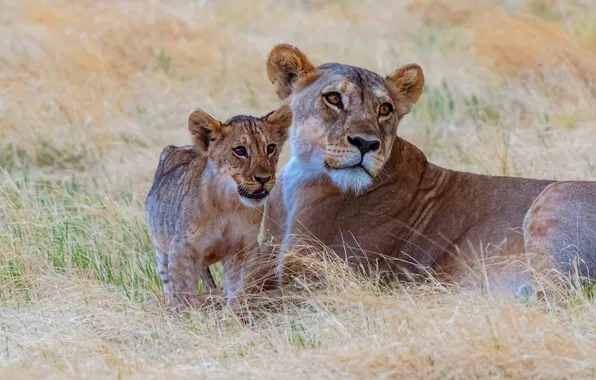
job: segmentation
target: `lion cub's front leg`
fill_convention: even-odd
[[[195,299],[198,294],[198,287],[199,271],[197,270],[195,252],[190,248],[189,244],[179,237],[175,237],[170,245],[167,259],[168,263],[167,267],[169,283],[168,288],[164,287],[166,301],[169,306],[175,306],[181,303],[187,306],[194,304]]]
[[[242,240],[241,241],[229,247],[222,261],[223,267],[223,275],[224,285],[223,290],[229,308],[238,314],[240,310],[240,304],[238,298],[244,291],[246,270],[246,259],[248,255],[247,248]]]

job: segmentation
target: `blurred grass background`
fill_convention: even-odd
[[[200,107],[221,120],[236,114],[265,114],[279,104],[265,76],[264,63],[270,47],[283,41],[297,46],[316,64],[333,61],[357,65],[385,74],[411,61],[424,68],[427,82],[423,97],[400,127],[399,134],[420,147],[435,164],[478,173],[561,179],[594,179],[596,120],[596,8],[591,1],[570,0],[336,1],[180,1],[4,0],[0,5],[0,359],[2,378],[232,377],[253,378],[461,378],[594,377],[596,365],[594,341],[596,310],[590,297],[580,294],[544,309],[539,305],[524,305],[486,297],[475,297],[445,287],[381,290],[362,279],[347,281],[331,276],[329,289],[301,303],[284,302],[281,312],[268,313],[249,329],[216,309],[172,315],[162,310],[161,291],[143,215],[144,202],[161,149],[168,144],[187,144],[186,117],[190,109]]]

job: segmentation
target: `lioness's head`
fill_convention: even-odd
[[[248,206],[259,206],[263,204],[265,199],[275,184],[275,173],[280,151],[288,136],[288,129],[292,122],[292,111],[288,105],[284,105],[276,110],[260,118],[242,115],[233,117],[224,123],[217,121],[202,110],[196,109],[189,114],[188,121],[188,127],[194,144],[199,152],[210,159],[215,165],[219,175],[227,175],[235,182],[241,202]]]
[[[293,125],[290,131],[290,143],[293,156],[309,162],[309,168],[326,172],[333,183],[343,191],[361,192],[371,185],[390,155],[399,122],[418,100],[423,90],[424,80],[422,69],[417,64],[409,64],[398,69],[392,74],[384,78],[366,69],[335,63],[327,63],[317,67],[313,66],[302,52],[293,46],[282,44],[274,47],[269,54],[267,61],[267,76],[274,85],[278,96],[283,100],[291,96],[290,102],[293,112]]]

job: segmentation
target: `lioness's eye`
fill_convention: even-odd
[[[274,144],[269,144],[267,147],[267,153],[268,155],[272,155],[275,151],[276,149],[276,145]]]
[[[241,146],[237,146],[239,147],[234,147],[233,150],[234,154],[238,156],[239,157],[245,157],[247,156],[247,152],[245,147]]]
[[[392,105],[388,103],[383,103],[379,108],[379,116],[386,116],[390,114],[392,110]]]
[[[338,108],[342,108],[342,106],[341,97],[339,93],[335,92],[331,92],[331,93],[324,94],[326,101],[333,105],[337,106]]]

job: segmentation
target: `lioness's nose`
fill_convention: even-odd
[[[266,177],[262,177],[256,176],[254,177],[255,181],[256,181],[262,185],[266,184],[271,178],[271,176]]]
[[[374,151],[380,148],[380,142],[377,140],[366,140],[361,137],[357,136],[353,137],[349,136],[347,138],[349,143],[353,145],[359,149],[362,155],[366,154],[370,151]]]

